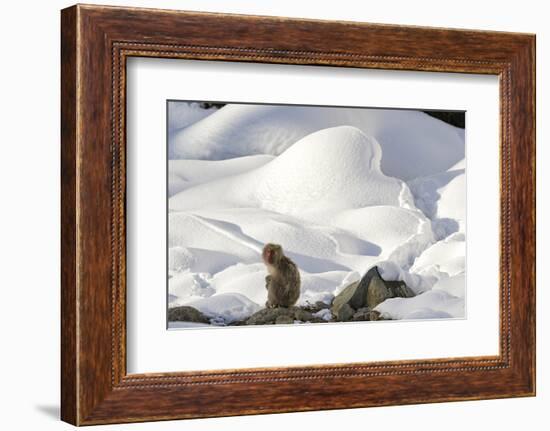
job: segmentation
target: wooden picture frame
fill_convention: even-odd
[[[62,232],[61,419],[72,424],[81,425],[406,404],[535,395],[535,35],[264,17],[79,5],[62,10],[61,42],[62,172]],[[275,368],[147,374],[126,374],[125,191],[125,64],[130,56],[310,65],[324,65],[379,69],[454,72],[499,75],[500,81],[501,216],[500,222],[500,354],[495,356]]]

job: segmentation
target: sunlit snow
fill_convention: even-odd
[[[302,283],[299,305],[321,301],[328,303],[348,284],[358,279],[374,265],[378,265],[382,276],[389,280],[403,280],[415,291],[417,297],[389,299],[376,308],[385,316],[394,319],[460,318],[465,316],[465,154],[464,131],[418,111],[254,105],[227,105],[219,109],[202,109],[193,104],[171,102],[169,112],[169,232],[168,236],[169,306],[192,305],[220,325],[245,318],[264,306],[266,295],[261,249],[266,242],[279,243],[300,268]],[[186,327],[180,321],[170,327]]]

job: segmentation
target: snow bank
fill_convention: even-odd
[[[193,263],[189,269],[193,271],[215,273],[220,271],[229,266],[239,263],[257,263],[261,249],[259,242],[242,235],[238,226],[183,212],[169,213],[169,221],[168,244],[169,248],[182,246],[190,250],[194,257]]]
[[[168,104],[168,128],[169,132],[184,128],[216,112],[216,108],[205,109],[201,108],[199,103],[195,102],[180,102],[170,101]]]
[[[321,223],[261,209],[247,208],[196,211],[191,215],[185,212],[170,214],[169,242],[171,246],[182,246],[192,251],[194,259],[191,269],[198,271],[208,271],[215,268],[220,270],[233,264],[261,262],[260,253],[264,244],[270,242],[283,244],[285,252],[296,262],[303,271],[314,274],[330,271],[353,271],[363,273],[375,263],[387,259],[392,255],[400,254],[403,261],[413,260],[421,251],[432,245],[433,239],[428,220],[419,213],[395,207],[371,207],[337,214]],[[207,264],[197,257],[206,249],[211,250]]]
[[[380,143],[383,152],[382,171],[387,175],[406,180],[422,176],[426,176],[445,171],[464,158],[464,140],[462,131],[419,111],[346,108],[232,104],[227,105],[201,120],[185,128],[171,132],[169,141],[171,158],[217,160],[257,154],[269,154],[278,156],[305,136],[322,129],[344,125],[356,127]]]
[[[464,299],[465,297],[465,288],[466,282],[464,273],[450,277],[441,279],[433,286],[432,290],[435,291],[439,290],[444,291],[450,295]]]
[[[464,299],[465,295],[465,236],[461,233],[456,233],[446,238],[434,243],[419,254],[411,267],[400,266],[397,261],[391,259],[377,264],[383,278],[389,280],[402,280],[420,297],[431,291],[443,291],[451,296]],[[460,312],[454,313],[454,302],[440,302],[435,306],[430,307],[434,309],[446,312],[452,316],[459,317]],[[402,315],[404,313],[397,313],[392,309],[393,316]],[[408,315],[407,319],[414,318]],[[413,305],[416,303],[404,303]]]
[[[259,305],[253,302],[243,295],[238,293],[225,293],[193,301],[187,304],[197,309],[207,316],[213,319],[212,324],[227,324],[237,320],[245,319],[260,309]]]
[[[170,130],[170,156],[188,158],[169,161],[169,306],[190,305],[205,313],[218,326],[247,317],[264,306],[266,300],[265,271],[260,252],[266,242],[282,243],[286,254],[299,265],[302,283],[298,305],[314,304],[319,301],[329,304],[336,295],[376,264],[385,280],[403,280],[418,295],[413,298],[396,298],[379,304],[378,311],[393,319],[455,318],[464,316],[465,275],[465,184],[463,132],[419,112],[241,105],[229,105],[202,118],[189,116],[195,123]],[[323,311],[318,317],[325,318],[329,315]]]
[[[169,165],[168,170],[169,174],[168,183],[169,197],[185,189],[198,184],[246,172],[261,166],[272,160],[275,156],[265,155],[257,155],[255,156],[242,157],[235,159],[231,159],[219,161],[197,160],[169,160]]]
[[[423,250],[433,242],[433,235],[429,220],[420,212],[399,207],[383,206],[374,206],[344,211],[336,215],[330,222],[333,225],[352,233],[358,238],[369,241],[381,247],[380,257],[386,259],[393,253],[394,258],[405,264],[414,259],[418,250]]]
[[[190,300],[203,297],[208,297],[214,294],[215,290],[210,285],[208,280],[209,275],[205,273],[193,273],[185,272],[173,276],[169,280],[169,291],[173,297],[170,302],[170,306],[174,306],[183,305]]]
[[[383,317],[394,319],[422,319],[445,318],[457,318],[464,317],[464,299],[452,295],[442,290],[432,290],[411,298],[394,298],[388,299],[375,307],[375,310],[380,312]]]
[[[310,305],[318,302],[322,302],[329,305],[339,289],[344,283],[344,287],[348,285],[345,281],[349,274],[349,271],[331,271],[329,272],[319,273],[315,274],[301,273],[301,293],[298,301],[298,305]]]
[[[232,293],[237,292],[243,295],[260,306],[264,306],[267,299],[265,284],[266,271],[258,256],[257,263],[248,265],[242,264],[237,264],[229,267],[224,270],[219,272],[212,277],[211,282],[211,286],[215,289],[217,293]]]
[[[323,212],[377,205],[401,205],[402,189],[407,186],[399,180],[388,177],[380,171],[381,148],[375,140],[366,136],[357,128],[345,126],[317,131],[299,141],[278,157],[261,167],[243,174],[227,177],[189,188],[171,197],[169,203],[170,210],[176,211],[211,208],[261,207],[275,212],[291,214],[314,212]]]
[[[465,232],[466,214],[466,180],[465,169],[461,169],[455,169],[430,176],[416,179],[408,183],[411,191],[414,196],[416,206],[420,209],[431,219],[435,221],[437,234],[441,239],[454,232]]]
[[[185,247],[177,246],[178,247],[173,247],[168,250],[168,267],[170,271],[177,272],[189,270],[196,263],[196,259],[190,251],[190,250]]]
[[[436,267],[440,272],[444,272],[450,275],[456,275],[465,272],[465,250],[466,252],[465,236],[461,233],[456,233],[437,243],[426,249],[415,261],[411,271],[416,272],[421,272],[431,267]]]

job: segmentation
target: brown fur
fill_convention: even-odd
[[[289,307],[294,305],[298,300],[300,293],[300,275],[297,266],[292,260],[285,256],[281,246],[276,244],[266,244],[261,255],[269,273],[266,277],[266,287],[268,295],[266,307],[270,308],[281,307]]]

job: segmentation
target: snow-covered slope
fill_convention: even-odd
[[[431,219],[437,224],[438,235],[442,238],[456,231],[465,232],[466,214],[466,178],[465,169],[454,166],[450,170],[426,177],[418,178],[409,182],[408,184],[415,198],[415,204],[420,209]],[[461,161],[458,166],[463,165]]]
[[[464,138],[463,131],[419,111],[345,108],[262,105],[237,105],[226,106],[188,127],[170,132],[169,146],[171,158],[217,160],[256,154],[269,154],[277,156],[304,137],[318,130],[344,125],[356,127],[379,142],[382,148],[382,171],[387,175],[405,180],[445,171],[464,158]]]
[[[300,268],[302,283],[299,304],[331,301],[334,296],[376,264],[386,279],[404,280],[419,296],[383,302],[378,309],[386,316],[394,319],[464,317],[465,232],[465,205],[464,136],[462,131],[419,112],[390,110],[368,110],[241,105],[228,105],[170,135],[171,159],[169,163],[169,301],[171,306],[189,304],[204,312],[216,324],[226,324],[252,313],[264,305],[266,299],[265,282],[266,269],[261,260],[261,248],[268,242],[279,243]]]
[[[246,172],[261,166],[274,159],[274,156],[266,155],[255,155],[246,157],[217,161],[191,160],[169,160],[168,175],[168,181],[169,197],[185,189],[198,184]]]
[[[208,116],[216,111],[216,108],[205,109],[201,108],[197,102],[182,102],[170,101],[168,104],[168,131],[173,132],[179,129],[182,129]]]
[[[188,188],[172,197],[169,203],[170,210],[177,211],[203,208],[238,207],[260,207],[281,213],[294,214],[308,212],[323,212],[378,205],[400,205],[400,198],[407,200],[407,204],[413,204],[405,182],[385,176],[380,169],[381,150],[377,141],[364,135],[359,129],[349,126],[341,126],[315,132],[300,140],[278,157],[261,167],[243,174],[227,177],[194,187]]]

